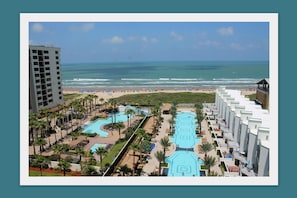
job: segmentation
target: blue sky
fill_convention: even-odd
[[[141,61],[227,61],[268,61],[269,57],[269,24],[258,22],[232,22],[228,23],[220,22],[103,22],[93,23],[84,22],[80,23],[74,22],[30,22],[29,27],[29,41],[31,45],[50,45],[61,48],[61,63],[68,63],[105,62],[126,61],[130,61],[134,62]]]

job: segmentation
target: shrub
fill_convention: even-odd
[[[73,160],[74,159],[70,156],[68,156],[64,159],[68,162],[71,163]]]
[[[59,157],[60,156],[56,154],[52,154],[54,155],[49,156],[49,160],[52,161],[58,161]]]

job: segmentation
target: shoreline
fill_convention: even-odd
[[[132,86],[128,87],[63,87],[63,94],[71,94],[75,93],[84,94],[95,94],[100,98],[107,100],[111,98],[116,98],[124,95],[131,94],[137,94],[158,93],[162,92],[169,93],[190,92],[195,93],[215,93],[217,87],[135,87]],[[240,90],[242,94],[242,95],[246,95],[255,94],[256,92],[256,87],[248,86],[250,87],[242,87],[228,86],[224,86],[228,89],[233,89]]]

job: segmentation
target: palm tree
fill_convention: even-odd
[[[37,165],[40,169],[40,176],[42,176],[42,169],[46,167],[47,167],[47,165],[51,162],[44,156],[40,155],[36,155],[34,161],[33,159],[33,164]]]
[[[171,144],[169,141],[169,138],[167,137],[162,138],[160,141],[161,146],[162,144],[164,154],[166,157],[165,153],[166,155],[166,148],[172,145]]]
[[[121,129],[125,128],[125,126],[123,122],[120,122],[115,124],[115,129],[118,129],[119,131],[118,130],[119,134],[119,139],[121,139],[121,132],[120,134],[121,130]]]
[[[59,160],[58,158],[59,161],[61,159],[61,155],[63,152],[63,146],[60,144],[55,144],[53,148],[54,154],[55,154],[59,156]]]
[[[35,114],[30,114],[29,117],[29,142],[30,144],[34,142],[34,138],[36,134],[35,133],[36,127],[37,129],[38,115],[34,113]]]
[[[215,157],[210,156],[206,156],[204,163],[205,165],[208,169],[208,175],[210,175],[210,171],[211,167],[215,166],[216,162],[216,161]]]
[[[142,154],[143,148],[142,144],[143,146],[143,141],[150,139],[149,138],[149,136],[143,128],[139,128],[136,132],[137,136],[139,137],[139,141],[138,143],[140,146],[140,161],[142,158]]]
[[[48,144],[47,143],[44,138],[40,138],[40,137],[36,139],[35,138],[34,145],[38,145],[40,148],[40,153],[44,151],[45,149],[44,150],[44,145]]]
[[[207,156],[207,152],[211,151],[213,148],[212,144],[211,144],[208,142],[204,143],[201,145],[202,152],[205,153],[205,160]]]
[[[201,124],[204,118],[202,110],[201,110],[203,107],[201,103],[197,103],[196,105],[195,103],[196,111],[196,118],[199,125],[199,132],[201,132]]]
[[[112,126],[114,127],[114,123],[116,123],[116,113],[115,115],[116,111],[115,112],[116,109],[117,101],[113,98],[112,97],[109,101],[109,103],[110,103],[112,107],[112,111],[113,117],[114,118],[112,122]]]
[[[156,158],[159,162],[159,177],[161,174],[161,164],[165,159],[165,155],[163,151],[158,151],[154,154]]]
[[[175,124],[175,120],[173,118],[169,120],[170,128],[170,132],[174,131],[173,130],[174,124]]]
[[[126,112],[127,116],[128,120],[127,118],[128,122],[128,127],[130,127],[131,123],[132,115],[136,113],[135,112],[134,110],[130,108],[130,110],[129,108]]]
[[[139,144],[135,143],[132,143],[130,146],[131,150],[132,148],[133,154],[133,168],[134,166],[133,171],[133,175],[134,175],[136,167],[135,158],[136,155],[135,155],[138,150],[139,152],[140,148]]]
[[[79,155],[79,159],[80,163],[81,171],[83,170],[82,167],[82,163],[81,158],[82,160],[82,155],[85,155],[85,152],[81,147],[76,149],[76,153]]]
[[[91,176],[98,175],[98,173],[94,167],[89,165],[85,167],[82,171],[82,175],[86,175]]]
[[[102,106],[105,99],[104,98],[100,98],[99,100],[101,104]]]
[[[101,169],[104,167],[102,166],[103,164],[103,160],[102,160],[104,155],[108,152],[107,151],[104,147],[99,147],[97,148],[96,148],[95,152],[98,156],[99,154],[100,159]]]
[[[49,115],[49,117],[52,121],[52,118],[54,120],[53,123],[54,123],[52,129],[53,127],[53,129],[55,132],[54,137],[55,135],[55,143],[53,144],[57,143],[57,139],[56,132],[57,134],[56,129],[56,122],[58,114],[59,113],[53,112]]]
[[[71,166],[71,164],[67,161],[64,159],[60,159],[58,165],[63,171],[64,176],[66,176],[66,171],[68,171]]]

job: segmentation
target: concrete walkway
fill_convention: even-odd
[[[159,133],[155,138],[155,148],[150,152],[148,162],[143,168],[143,175],[146,176],[147,176],[154,172],[158,172],[159,163],[160,162],[156,159],[155,154],[157,151],[163,151],[163,148],[160,143],[160,140],[168,135],[167,131],[168,131],[170,126],[169,121],[171,119],[171,115],[162,115],[162,116],[164,119],[161,127],[159,131]],[[168,157],[169,156],[175,151],[174,144],[171,144],[171,145],[166,152],[166,156],[164,157]]]

